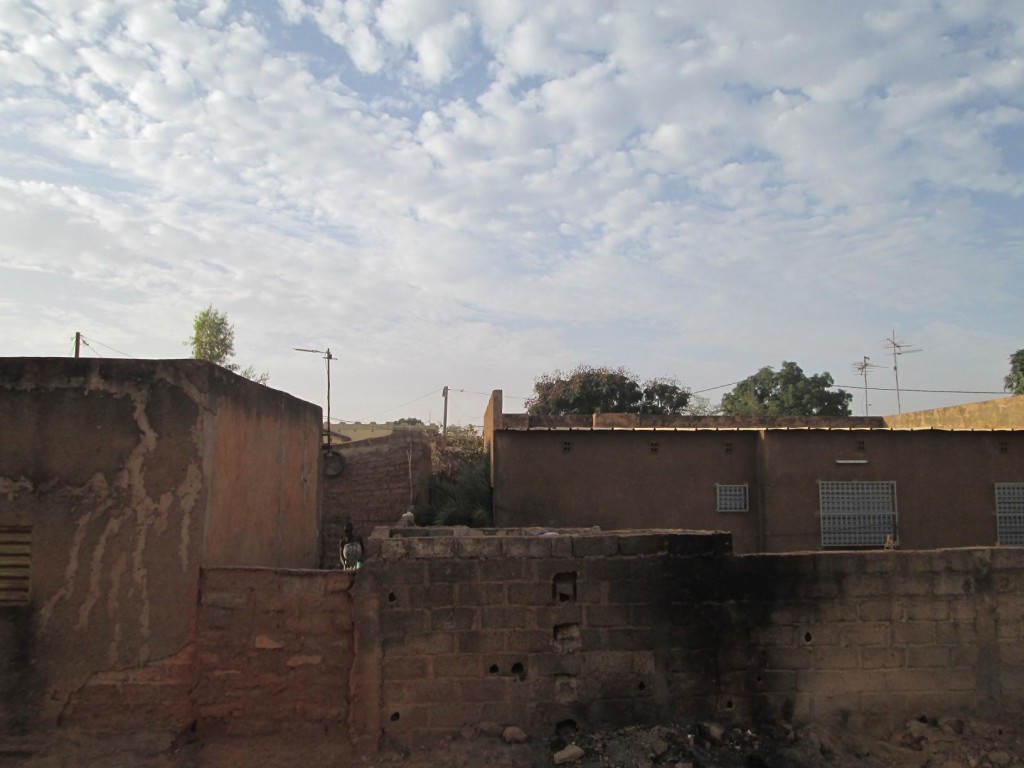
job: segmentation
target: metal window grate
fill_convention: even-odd
[[[888,536],[897,541],[896,485],[894,481],[819,481],[819,497],[821,525],[821,543],[823,547],[884,547]]]
[[[29,602],[31,551],[31,526],[0,526],[0,604],[24,604]]]
[[[1000,545],[1024,545],[1024,483],[995,483],[995,490],[997,533],[997,540]]]
[[[716,512],[745,512],[749,510],[748,484],[716,484]]]

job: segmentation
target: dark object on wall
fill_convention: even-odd
[[[324,453],[323,460],[323,471],[325,476],[333,478],[339,476],[343,471],[346,465],[346,458],[337,452],[330,450]]]

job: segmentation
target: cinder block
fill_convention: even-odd
[[[464,607],[471,607],[489,605],[505,605],[507,601],[505,583],[489,582],[487,583],[466,583],[457,585],[457,604]]]
[[[906,650],[906,656],[907,666],[912,668],[921,667],[937,667],[946,668],[950,666],[951,656],[949,647],[935,645],[937,646],[909,646]]]
[[[973,576],[961,573],[939,573],[934,576],[933,594],[937,596],[957,596],[974,594],[975,588]]]
[[[480,611],[480,628],[488,630],[506,628],[536,629],[533,617],[533,613],[529,608],[518,606],[484,606]]]
[[[504,537],[504,557],[509,558],[552,558],[552,546],[551,539],[556,537],[540,536]]]
[[[479,629],[479,610],[474,608],[439,608],[431,611],[430,628],[435,631],[462,632]]]
[[[507,600],[510,605],[521,605],[536,606],[551,605],[553,601],[553,589],[550,582],[520,582],[507,584]]]
[[[814,666],[814,655],[812,647],[787,647],[772,647],[764,649],[765,659],[765,667],[773,669],[806,669]]]
[[[482,570],[487,566],[502,561],[477,561],[448,559],[427,561],[427,569],[430,583],[465,583],[475,581],[478,577],[478,567]]]
[[[504,556],[503,537],[491,536],[473,536],[469,537],[455,537],[456,547],[456,555],[461,558],[499,558]]]
[[[501,559],[491,559],[480,561],[476,572],[480,581],[489,582],[498,582],[521,581],[525,580],[527,570],[525,561],[506,557]]]
[[[895,646],[918,645],[930,645],[936,643],[936,624],[932,622],[914,622],[906,621],[891,624],[891,644]],[[942,623],[940,626],[949,627],[948,623]]]
[[[422,538],[410,538],[406,540],[407,557],[420,559],[455,558],[457,554],[457,539],[453,537],[426,537]]]
[[[398,635],[383,638],[383,647],[386,653],[391,653],[397,656],[406,655],[410,656],[452,653],[454,649],[454,633],[444,632],[430,632],[403,637]]]
[[[486,676],[490,657],[485,654],[459,654],[455,655],[440,655],[432,657],[431,662],[433,675],[435,679],[474,677]]]
[[[655,555],[664,553],[669,549],[666,535],[646,533],[647,534],[623,534],[616,537],[618,553],[624,556]]]
[[[845,670],[860,669],[860,661],[857,647],[820,646],[812,649],[812,656],[814,661],[812,666],[818,669]]]
[[[902,648],[876,647],[865,647],[860,649],[860,666],[866,670],[895,668],[906,666],[906,650]]]
[[[897,621],[904,618],[904,601],[892,598],[872,599],[859,601],[856,606],[857,618],[862,621],[870,622],[879,621]]]
[[[429,615],[426,611],[418,610],[399,609],[380,613],[380,632],[386,637],[400,637],[404,638],[427,631],[429,619]]]
[[[856,646],[869,646],[886,645],[889,641],[889,631],[891,624],[887,622],[860,622],[843,624],[841,629],[843,642]]]
[[[950,618],[950,600],[942,598],[927,597],[912,599],[905,601],[906,618],[912,621],[944,621]]]
[[[481,631],[461,632],[457,634],[456,643],[459,652],[471,654],[484,653],[499,653],[505,650],[506,636],[511,639],[523,636],[527,636],[538,633],[523,631],[517,631],[509,632],[502,630]],[[540,632],[545,641],[549,641],[549,633]],[[511,651],[523,650],[519,648],[507,648]]]
[[[585,623],[590,627],[627,627],[632,625],[632,616],[631,605],[591,605],[585,607]]]
[[[408,602],[404,603],[405,607],[423,607],[438,608],[454,606],[455,602],[456,586],[450,583],[432,583],[428,585],[416,585],[408,588]]]
[[[503,677],[505,678],[469,679],[460,680],[457,684],[456,693],[457,701],[466,702],[503,702],[507,700],[509,686],[517,682],[516,678]]]
[[[553,630],[539,630],[510,630],[505,633],[505,650],[509,652],[525,653],[530,654],[550,651],[553,643]]]
[[[575,557],[597,557],[614,556],[619,552],[614,536],[603,535],[579,535],[572,537],[572,552]]]

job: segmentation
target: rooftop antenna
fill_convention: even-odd
[[[899,355],[921,352],[921,349],[913,347],[911,344],[898,341],[895,334],[895,329],[890,337],[886,339],[885,344],[890,348],[893,359],[893,366],[895,377],[898,409],[898,413],[902,413],[901,407],[899,381],[898,374],[898,359]]]
[[[882,366],[870,362],[869,356],[864,356],[862,362],[854,363],[852,367],[859,374],[863,376],[864,400],[864,415],[869,416],[868,388],[868,374],[869,370],[882,368]]]
[[[327,390],[327,450],[330,454],[332,450],[332,433],[331,426],[330,367],[331,361],[335,359],[328,346],[327,350],[320,350],[300,348],[293,348],[293,350],[322,355],[326,362]]]

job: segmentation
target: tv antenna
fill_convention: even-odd
[[[898,413],[902,413],[901,407],[899,381],[898,374],[898,357],[904,354],[917,353],[923,350],[913,347],[911,344],[897,341],[894,329],[891,336],[885,340],[885,345],[890,348],[893,359],[893,368],[895,377],[898,411]]]
[[[327,400],[327,451],[329,455],[332,451],[331,411],[331,401],[330,364],[335,358],[328,347],[326,350],[320,350],[300,348],[293,348],[293,350],[322,355],[326,362]]]
[[[864,356],[862,362],[854,363],[852,366],[854,371],[863,376],[864,400],[864,415],[869,416],[868,388],[868,374],[869,370],[882,368],[882,366],[870,362],[869,356]]]

